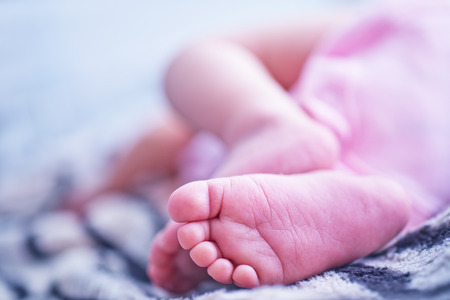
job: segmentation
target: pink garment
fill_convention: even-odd
[[[415,208],[428,218],[449,204],[450,195],[450,5],[437,1],[414,4],[409,0],[404,6],[387,6],[370,10],[359,19],[331,33],[311,56],[298,82],[291,91],[292,95],[312,118],[326,125],[336,133],[342,145],[341,168],[347,168],[362,174],[381,174],[398,181],[409,190],[416,204]],[[219,141],[207,134],[199,134],[181,158],[181,176],[186,182],[210,177],[223,158],[225,152]]]
[[[360,19],[334,32],[318,48],[310,58],[299,81],[292,91],[293,96],[310,116],[332,129],[339,138],[342,145],[342,161],[345,167],[362,174],[383,174],[395,179],[408,188],[424,214],[431,215],[449,203],[450,197],[450,6],[443,1],[426,1],[414,4],[410,1],[403,6],[387,6],[365,15]]]

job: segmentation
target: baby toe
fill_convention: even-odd
[[[207,271],[210,276],[215,280],[221,283],[228,284],[232,283],[232,276],[234,269],[234,267],[232,263],[228,260],[223,258],[220,258],[216,260],[208,267]]]
[[[228,192],[230,185],[230,178],[217,178],[205,181],[196,181],[183,185],[172,193],[168,201],[168,211],[171,218],[178,223],[197,221],[201,221],[216,217],[220,212],[223,200]]]
[[[192,222],[181,226],[178,230],[178,240],[182,248],[187,250],[191,249],[198,244],[204,241],[209,239],[210,235],[210,229],[209,224],[206,220],[201,222]]]
[[[247,288],[253,288],[259,286],[260,284],[257,274],[254,268],[248,265],[240,265],[238,266],[237,266],[233,273],[232,278],[235,284],[240,287]]]
[[[163,230],[158,233],[153,242],[154,248],[158,248],[162,251],[166,252],[168,254],[176,254],[181,248],[177,238],[177,232],[180,225],[174,222],[169,222]]]
[[[170,217],[177,222],[187,222],[208,219],[210,215],[210,202],[208,189],[208,185],[206,181],[198,181],[194,182],[191,182],[179,188],[173,192],[169,199],[168,205],[168,209]]]
[[[214,243],[209,241],[205,241],[200,243],[193,248],[190,252],[190,256],[192,260],[193,260],[195,264],[201,267],[207,267],[220,257],[221,257],[221,252],[217,245]]]

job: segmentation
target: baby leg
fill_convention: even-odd
[[[223,283],[233,283],[242,287],[253,287],[270,284],[288,284],[348,263],[380,248],[397,234],[406,224],[409,213],[409,198],[402,188],[388,180],[372,176],[356,176],[334,171],[324,171],[298,175],[249,175],[192,182],[175,191],[169,201],[169,213],[176,222],[183,222],[176,230],[162,232],[163,239],[157,240],[150,259],[156,264],[156,257],[160,262],[157,267],[161,272],[152,271],[156,266],[150,265],[150,274],[157,284],[163,273],[175,292],[185,292],[179,286],[187,285],[182,281],[176,283],[178,277],[171,273],[180,262],[169,258],[166,253],[170,252],[161,240],[174,239],[177,233],[180,246],[189,251],[191,259],[200,267],[204,267],[212,278]],[[197,269],[189,279],[189,287],[198,274]]]
[[[166,200],[172,191],[179,187],[176,182],[177,174],[177,157],[185,146],[189,141],[194,133],[190,127],[174,113],[170,113],[163,123],[154,128],[135,145],[121,157],[112,162],[112,169],[108,178],[98,186],[86,191],[77,191],[75,195],[71,195],[68,206],[74,209],[81,210],[88,204],[100,195],[113,192],[130,190],[135,188],[140,178],[145,177],[154,179],[156,187],[160,193],[164,195]],[[167,205],[163,204],[160,206],[164,207]],[[162,187],[168,191],[166,192]]]
[[[167,93],[174,107],[189,121],[195,126],[209,131],[221,138],[229,149],[229,156],[216,175],[217,177],[252,173],[278,173],[289,174],[306,172],[311,170],[331,168],[336,160],[339,151],[335,137],[328,129],[309,118],[294,102],[289,95],[269,73],[262,62],[251,51],[235,43],[219,40],[204,43],[189,49],[177,59],[168,72],[166,83]]]
[[[127,153],[122,158],[118,160],[111,176],[102,189],[106,191],[122,190],[131,188],[136,181],[138,176],[147,173],[154,176],[168,176],[175,175],[177,171],[177,157],[192,137],[194,133],[187,123],[174,113],[171,113],[164,122],[152,130],[145,136]]]

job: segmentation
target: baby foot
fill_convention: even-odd
[[[182,293],[190,290],[196,286],[199,282],[208,278],[206,271],[193,263],[189,256],[188,251],[182,249],[177,238],[177,230],[181,225],[171,221],[166,226],[155,238],[152,247],[149,260],[150,264],[148,270],[148,274],[155,284],[169,291],[177,293]]]
[[[286,174],[297,174],[320,169],[331,169],[337,159],[339,150],[336,137],[324,126],[306,117],[296,114],[293,118],[286,114],[280,117],[272,116],[260,121],[256,128],[246,133],[239,130],[235,130],[239,136],[231,139],[229,154],[225,162],[214,176],[219,177],[259,173]]]
[[[198,267],[183,269],[179,257],[187,249],[193,262],[199,267],[205,268],[211,277],[220,283],[234,283],[239,286],[248,288],[270,284],[288,284],[345,264],[364,256],[379,248],[397,234],[406,223],[408,214],[408,201],[402,189],[389,181],[372,177],[358,177],[331,171],[299,175],[251,175],[192,182],[175,191],[169,201],[169,213],[174,220],[184,224],[175,225],[171,224],[160,234],[159,239],[166,242],[156,242],[151,257],[150,275],[155,283],[176,292],[185,292],[180,286],[192,287],[204,278]]]

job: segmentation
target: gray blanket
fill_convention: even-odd
[[[146,275],[147,257],[152,238],[163,225],[165,221],[144,197],[137,195],[108,195],[89,207],[87,215],[81,219],[72,213],[58,209],[62,197],[70,188],[71,177],[69,173],[60,172],[28,186],[26,194],[14,193],[22,196],[3,198],[0,202],[0,299],[136,299],[175,298],[181,295],[171,295],[152,285]],[[210,299],[450,299],[450,213],[449,209],[384,250],[345,266],[316,276],[289,286],[279,286],[245,289],[209,282],[200,285],[196,290],[181,298]]]

